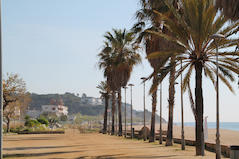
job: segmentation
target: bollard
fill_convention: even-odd
[[[239,146],[230,146],[230,158],[233,159],[239,159]]]

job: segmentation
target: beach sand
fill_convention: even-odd
[[[221,129],[220,131],[220,135],[221,143],[223,145],[231,146],[229,145],[239,145],[239,131],[225,130]],[[190,127],[186,126],[184,132],[185,130],[185,139],[195,140],[195,129],[194,127]],[[208,140],[206,140],[206,142],[213,143],[215,143],[216,135],[216,129],[208,129]],[[177,138],[181,138],[181,126],[175,125],[174,126],[173,133],[173,137]],[[163,130],[166,131],[167,129],[167,124],[163,124]],[[143,126],[135,126],[134,125],[135,129],[139,130]],[[159,129],[159,125],[157,123],[156,127],[157,133]],[[150,130],[150,125],[148,125],[147,126]]]

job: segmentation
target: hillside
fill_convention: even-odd
[[[38,94],[32,93],[31,96],[32,101],[30,104],[29,109],[41,110],[41,105],[46,105],[51,103],[49,102],[53,99],[59,100],[62,99],[64,103],[65,106],[69,106],[68,107],[69,114],[73,114],[80,113],[83,115],[90,115],[92,116],[103,115],[104,111],[104,105],[93,105],[87,104],[81,101],[81,97],[77,96],[76,95],[72,93],[58,94]],[[133,116],[139,120],[143,119],[143,113],[144,112],[140,111],[133,110]],[[150,112],[146,110],[146,121],[150,121],[151,117],[151,112]],[[130,105],[128,104],[126,104],[127,115],[127,118],[129,118],[130,112]],[[125,105],[123,102],[122,104],[122,115],[124,115],[124,111]],[[159,121],[159,117],[157,114],[156,119],[158,123]],[[163,118],[163,122],[167,122],[164,120]],[[110,108],[111,106],[111,101],[110,103]]]

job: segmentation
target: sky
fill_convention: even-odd
[[[97,68],[97,55],[100,51],[102,47],[104,39],[103,35],[106,31],[110,31],[114,28],[121,29],[125,28],[130,29],[135,22],[135,13],[139,7],[138,0],[88,0],[86,1],[79,0],[3,0],[2,18],[3,46],[3,71],[6,77],[6,73],[18,73],[26,82],[28,91],[40,94],[73,92],[81,94],[85,93],[89,96],[100,97],[96,86],[104,79],[102,71]],[[234,85],[236,92],[232,94],[220,81],[220,119],[224,122],[239,122],[238,114],[239,110],[237,81]],[[146,77],[152,73],[152,69],[145,58],[145,53],[141,51],[143,62],[134,68],[131,78],[129,82],[134,84],[133,91],[133,108],[139,110],[143,110],[143,86],[140,79],[142,77]],[[215,89],[208,79],[203,78],[204,112],[205,116],[208,116],[208,121],[212,122],[216,121],[216,102]],[[176,85],[174,116],[174,122],[181,122],[180,85]],[[168,119],[168,81],[166,78],[163,83],[163,118]],[[184,95],[185,122],[193,122],[194,118],[190,106],[187,92]],[[151,84],[151,80],[146,83],[146,109],[151,110],[151,96],[147,94]],[[127,90],[127,95],[126,100],[130,102],[129,90]],[[194,89],[194,76],[192,76],[192,89]],[[177,82],[180,82],[178,78]],[[122,100],[125,100],[123,96]]]

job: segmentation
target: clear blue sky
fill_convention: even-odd
[[[103,34],[113,28],[130,28],[134,23],[134,15],[138,7],[138,0],[89,0],[85,1],[81,0],[3,0],[3,58],[4,72],[17,73],[26,81],[28,90],[37,93],[59,93],[72,92],[81,94],[85,93],[90,96],[99,96],[96,86],[103,78],[102,72],[98,70],[96,66],[97,60],[97,54],[100,50],[103,40]],[[221,121],[235,121],[239,122],[238,114],[239,110],[238,97],[238,90],[235,95],[231,93],[222,85],[220,89],[221,105]],[[139,78],[150,74],[152,70],[145,58],[144,52],[142,52],[143,64],[136,67],[132,75],[131,82],[135,84],[134,91],[134,105],[136,109],[142,110],[143,101],[142,85]],[[213,86],[208,80],[204,80],[204,91],[205,115],[209,116],[208,121],[215,121],[215,92]],[[168,106],[167,100],[168,96],[168,81],[163,82],[163,115],[167,120]],[[177,87],[175,111],[175,122],[180,122],[180,92],[179,85]],[[185,97],[185,121],[194,121],[186,92]],[[147,109],[151,110],[151,97],[147,95],[146,104]],[[146,83],[148,91],[151,82]],[[130,101],[128,95],[126,100]]]

